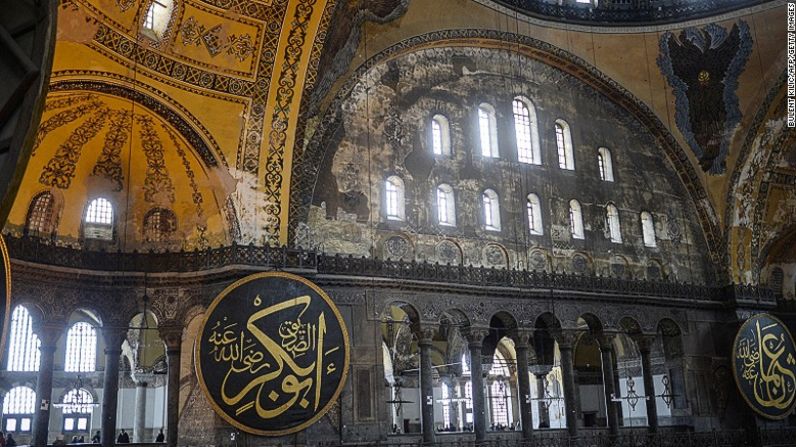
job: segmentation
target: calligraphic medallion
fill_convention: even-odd
[[[349,365],[349,339],[346,326],[338,309],[323,290],[306,278],[283,272],[268,272],[251,275],[232,284],[218,295],[208,309],[195,345],[196,367],[200,385],[217,414],[234,426],[248,433],[266,436],[281,436],[301,431],[318,421],[336,401],[345,384]]]
[[[796,346],[786,326],[779,319],[767,314],[759,314],[751,317],[742,325],[735,339],[733,347],[733,369],[736,382],[740,393],[751,408],[760,415],[769,419],[783,419],[790,414],[796,401]]]

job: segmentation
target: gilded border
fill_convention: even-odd
[[[740,388],[740,382],[737,375],[737,369],[734,364],[736,348],[737,346],[739,337],[746,327],[755,317],[765,316],[780,325],[788,336],[792,346],[796,346],[792,336],[786,325],[776,317],[767,313],[760,313],[752,316],[743,323],[736,334],[732,347],[733,352],[732,356],[733,364],[733,376],[739,393],[750,408],[761,417],[771,420],[782,420],[790,416],[796,407],[796,398],[793,402],[790,409],[779,416],[773,416],[760,411],[751,403],[746,395]]]
[[[0,253],[2,257],[3,266],[6,277],[5,278],[5,289],[6,297],[4,307],[5,311],[2,323],[2,334],[0,334],[0,361],[4,360],[5,347],[9,325],[11,306],[11,266],[9,254],[3,235],[0,235]]]

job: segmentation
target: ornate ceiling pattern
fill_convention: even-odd
[[[230,243],[230,231],[237,223],[222,221],[223,216],[227,216],[219,170],[211,165],[215,160],[210,153],[206,159],[189,144],[190,127],[176,115],[159,114],[163,106],[151,108],[112,93],[125,90],[97,82],[87,83],[58,84],[48,97],[36,143],[16,206],[12,210],[8,226],[13,232],[22,233],[28,213],[27,205],[41,192],[51,192],[60,206],[56,213],[56,232],[62,241],[77,241],[81,239],[82,211],[91,198],[102,196],[113,202],[119,215],[116,221],[116,243],[119,248],[137,248],[146,246],[142,226],[145,213],[155,208],[172,210],[176,216],[177,226],[170,242],[158,248],[206,248],[212,244]],[[126,209],[125,203],[137,203],[133,209]],[[81,86],[91,86],[93,90],[73,89]]]
[[[306,88],[314,86],[322,50],[336,0],[177,0],[161,39],[156,39],[141,29],[149,0],[62,0],[54,71],[60,81],[102,80],[129,87],[138,102],[152,97],[187,118],[186,138],[211,168],[217,164],[226,168],[223,193],[229,195],[231,206],[240,220],[244,242],[285,243],[288,193],[292,150],[302,97]],[[83,129],[90,132],[93,126],[119,125],[120,114],[107,115],[95,111]],[[63,167],[55,165],[40,175],[53,183],[64,182]],[[80,110],[94,108],[95,104],[88,100],[80,106],[62,111],[64,115],[78,115]],[[64,161],[74,149],[63,148]],[[189,119],[186,110],[199,111]],[[169,121],[166,110],[158,115]]]
[[[788,246],[789,236],[796,228],[796,145],[796,133],[786,127],[785,94],[785,79],[784,74],[760,107],[743,145],[738,164],[732,175],[732,185],[727,196],[731,207],[727,209],[729,261],[733,281],[747,283],[765,282],[764,272],[766,265],[778,259],[788,261],[795,251],[792,245]]]

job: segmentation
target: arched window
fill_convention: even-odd
[[[165,35],[174,9],[174,0],[151,0],[145,14],[142,27],[144,34],[153,39],[158,40],[162,39]]]
[[[608,204],[606,208],[606,226],[609,232],[611,242],[618,243],[622,242],[620,222],[619,213],[617,208],[612,204]]]
[[[484,225],[487,230],[500,231],[501,227],[499,203],[499,198],[496,192],[491,189],[486,189],[482,195]]]
[[[527,196],[527,209],[529,229],[532,235],[542,235],[543,233],[541,207],[539,197],[535,194],[532,193]]]
[[[68,372],[87,372],[96,370],[96,359],[97,341],[96,330],[94,326],[86,322],[78,322],[73,325],[67,333],[65,363],[64,370]]]
[[[518,155],[518,162],[541,165],[541,158],[539,143],[538,126],[536,116],[535,109],[530,101],[521,97],[516,97],[513,102],[513,108],[515,132]]]
[[[455,226],[456,224],[455,206],[453,190],[451,186],[447,184],[440,184],[437,188],[437,210],[438,222],[440,225],[451,226]]]
[[[53,195],[49,192],[42,192],[33,199],[29,208],[26,226],[26,230],[28,234],[36,236],[49,236],[55,231],[54,210],[54,200]]]
[[[582,213],[581,206],[578,201],[573,199],[569,202],[570,208],[569,206],[570,229],[571,234],[574,239],[584,239],[584,230]]]
[[[482,156],[486,157],[495,158],[499,157],[498,146],[496,120],[496,115],[494,107],[483,102],[478,108],[478,116],[481,151]]]
[[[611,151],[604,147],[598,148],[598,166],[601,180],[611,182],[615,181],[614,180],[612,168],[612,164]]]
[[[449,121],[445,116],[438,114],[433,116],[431,123],[432,146],[434,155],[451,155],[450,132]]]
[[[64,417],[63,422],[63,432],[82,432],[87,431],[90,425],[90,420],[93,407],[93,398],[89,392],[82,388],[80,389],[72,389],[64,395],[63,402],[63,413]]]
[[[508,365],[502,354],[496,350],[493,359],[493,363],[488,375],[488,394],[490,413],[490,420],[495,429],[505,428],[510,427],[513,421],[512,418],[511,403],[512,397],[510,379],[511,374],[509,370]]]
[[[12,313],[9,334],[9,346],[7,371],[38,371],[39,367],[40,357],[39,349],[40,341],[33,331],[32,327],[33,321],[27,309],[20,305],[15,307]]]
[[[397,176],[389,176],[385,182],[385,212],[387,220],[404,220],[405,216],[404,184],[401,178]]]
[[[653,218],[649,212],[643,211],[640,216],[642,228],[642,233],[644,245],[648,247],[656,247],[656,237]]]
[[[113,240],[113,229],[114,213],[112,204],[106,198],[100,197],[92,200],[88,206],[85,218],[84,235],[87,239]]]
[[[3,403],[3,416],[5,420],[5,432],[31,432],[32,420],[35,409],[36,397],[35,392],[32,388],[25,386],[18,386],[11,389],[6,396]]]
[[[176,216],[171,210],[162,208],[155,208],[147,212],[144,218],[144,237],[147,242],[165,242],[171,239],[177,228]]]
[[[559,119],[555,123],[556,144],[558,153],[559,167],[562,169],[571,170],[575,170],[573,148],[570,129],[569,125],[563,120]]]

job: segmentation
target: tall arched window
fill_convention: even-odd
[[[622,242],[620,222],[619,213],[617,208],[612,204],[608,204],[606,208],[606,225],[609,232],[611,242],[618,243]]]
[[[25,386],[18,386],[11,389],[6,396],[3,403],[3,416],[5,420],[5,432],[31,432],[32,420],[35,409],[36,397],[35,392],[32,388]]]
[[[574,239],[585,239],[582,212],[580,203],[576,200],[572,199],[569,203],[569,208],[570,230],[571,234]]]
[[[649,212],[643,211],[640,216],[642,228],[642,233],[644,245],[648,247],[656,247],[656,237],[654,225],[654,221],[652,216]]]
[[[437,208],[438,224],[446,226],[455,226],[456,224],[455,206],[453,190],[451,186],[447,184],[440,184],[437,188]]]
[[[32,327],[33,321],[27,309],[23,305],[19,305],[14,308],[11,317],[11,321],[9,333],[8,371],[38,371],[39,367],[40,357],[39,349],[40,341],[33,331]]]
[[[536,194],[531,193],[527,197],[527,209],[529,229],[532,235],[543,235],[543,228],[540,199]]]
[[[176,216],[172,210],[161,208],[154,208],[147,212],[144,218],[144,237],[147,242],[164,242],[172,239],[173,235],[177,228]]]
[[[28,234],[36,236],[48,236],[52,234],[55,228],[54,209],[54,200],[53,195],[49,192],[42,192],[35,197],[32,201],[29,210],[26,225],[26,230]]]
[[[538,130],[538,126],[536,116],[535,109],[530,101],[521,97],[516,97],[513,102],[513,108],[515,132],[518,155],[518,162],[540,165],[541,159]]]
[[[612,166],[612,162],[611,153],[606,147],[602,147],[598,149],[598,166],[601,180],[610,182],[614,181]]]
[[[562,169],[571,170],[575,170],[573,147],[569,125],[564,120],[558,119],[555,123],[556,144],[558,153],[559,167]]]
[[[96,359],[97,341],[96,330],[94,326],[86,322],[77,322],[71,327],[67,333],[65,361],[64,370],[68,372],[87,372],[96,370]]]
[[[434,155],[451,155],[450,130],[449,121],[445,116],[438,114],[433,116],[431,123],[432,146]]]
[[[86,212],[84,230],[84,236],[88,239],[113,240],[113,231],[114,213],[112,203],[103,197],[99,197],[92,200],[89,205]]]
[[[145,14],[142,26],[142,30],[144,34],[153,39],[158,40],[162,39],[165,35],[174,9],[174,0],[151,0]]]
[[[488,394],[490,413],[490,419],[491,423],[496,429],[500,427],[510,427],[513,422],[511,404],[512,397],[510,379],[511,374],[506,361],[501,353],[496,350],[493,359],[493,363],[487,377],[488,385]]]
[[[487,189],[482,193],[483,213],[484,222],[486,230],[500,231],[501,227],[499,202],[499,198],[496,192],[491,189]]]
[[[90,425],[90,421],[93,408],[93,398],[89,392],[82,388],[80,389],[72,389],[64,395],[63,402],[64,405],[63,410],[63,432],[82,432],[87,431]]]
[[[385,182],[385,212],[387,220],[404,220],[405,216],[404,184],[401,178],[397,176],[389,176]]]
[[[499,157],[497,136],[496,115],[494,107],[483,102],[478,108],[479,133],[480,137],[481,152],[482,156],[486,157],[495,158]]]

